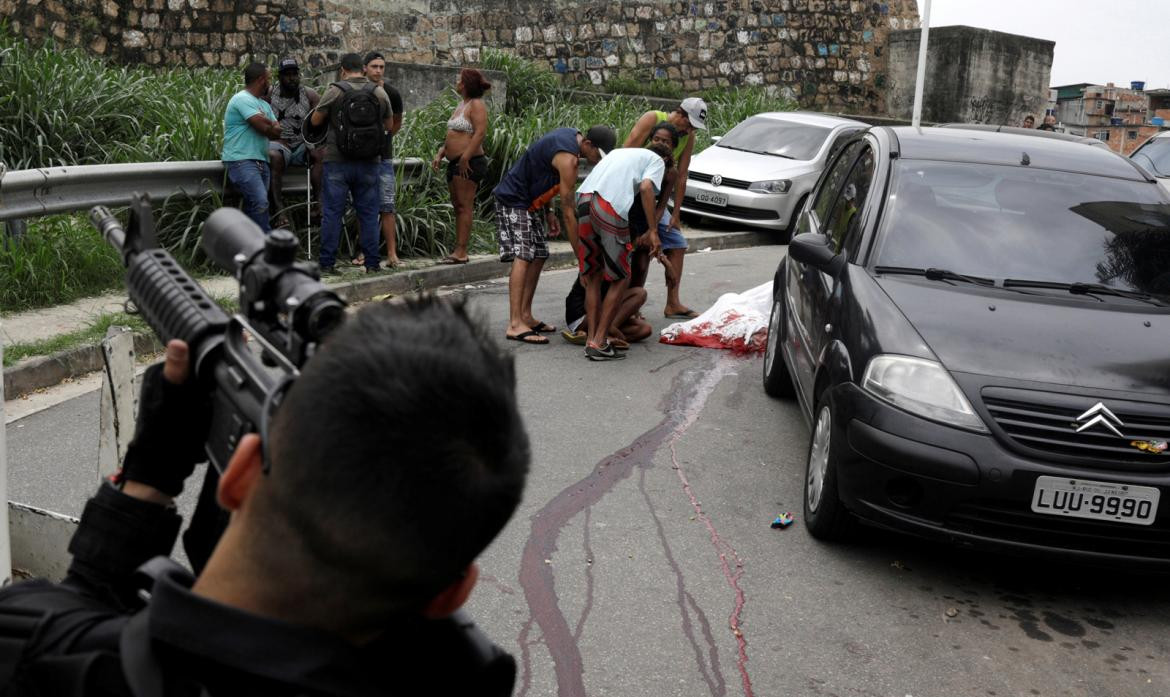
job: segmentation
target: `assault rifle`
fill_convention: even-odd
[[[239,312],[230,317],[178,263],[170,253],[158,246],[149,198],[136,193],[131,203],[129,224],[125,229],[109,209],[99,205],[90,211],[90,219],[106,240],[120,252],[127,269],[126,281],[130,302],[163,343],[178,338],[189,344],[193,376],[211,390],[214,416],[205,451],[212,465],[222,473],[242,436],[255,431],[266,440],[268,419],[323,338],[345,319],[345,302],[321,283],[316,264],[295,261],[299,241],[290,231],[277,229],[266,235],[237,208],[221,208],[210,215],[203,227],[202,248],[217,265],[234,275],[240,283]]]
[[[299,241],[290,231],[277,229],[267,234],[236,208],[221,208],[210,215],[203,227],[202,248],[217,265],[233,274],[240,281],[239,312],[230,317],[167,251],[158,246],[149,198],[136,194],[131,200],[129,224],[124,228],[110,210],[99,205],[90,210],[90,219],[106,240],[120,252],[127,269],[126,285],[131,303],[164,344],[175,337],[189,344],[193,376],[212,392],[212,422],[205,448],[210,464],[190,527],[184,537],[188,557],[197,572],[201,569],[227,522],[215,499],[218,474],[225,468],[241,437],[255,431],[266,444],[268,423],[283,396],[324,338],[344,321],[346,302],[322,284],[316,264],[295,261]],[[427,636],[445,648],[436,657],[446,664],[472,668],[486,694],[510,694],[516,667],[511,656],[501,651],[462,610],[446,618],[426,623]],[[265,471],[269,464],[265,446]]]

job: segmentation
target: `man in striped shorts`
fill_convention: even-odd
[[[607,342],[607,333],[629,282],[630,274],[630,253],[634,247],[633,241],[649,248],[651,257],[657,257],[661,248],[656,226],[647,223],[656,220],[656,197],[660,192],[666,168],[672,164],[672,155],[668,146],[653,144],[648,148],[624,148],[616,150],[598,164],[578,189],[577,222],[577,249],[582,279],[586,289],[586,316],[588,325],[585,354],[588,359],[598,361],[619,359],[626,357]],[[602,299],[602,280],[611,285]]]
[[[559,235],[559,224],[550,204],[555,197],[560,196],[562,216],[570,244],[577,247],[574,195],[580,157],[596,165],[615,144],[617,136],[610,127],[597,125],[582,133],[574,128],[554,129],[533,143],[508,171],[494,190],[496,221],[500,251],[500,261],[511,264],[509,279],[509,323],[505,333],[506,339],[529,344],[549,344],[548,339],[541,334],[557,331],[555,327],[533,317],[531,307],[540,273],[549,254],[547,237]]]

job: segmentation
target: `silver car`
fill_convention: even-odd
[[[1170,131],[1162,131],[1152,136],[1129,157],[1157,177],[1159,184],[1170,194]],[[688,189],[690,185],[688,181]]]
[[[782,241],[787,241],[804,202],[831,156],[850,136],[869,127],[860,121],[808,112],[770,112],[752,116],[738,124],[712,146],[692,157],[682,213],[782,231]]]

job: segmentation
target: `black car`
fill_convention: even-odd
[[[1170,306],[1170,200],[1149,175],[1120,156],[1084,143],[958,128],[913,129],[872,128],[852,141],[827,167],[798,223],[798,234],[776,272],[763,386],[771,396],[796,397],[812,428],[805,484],[804,520],[811,534],[822,539],[845,538],[858,520],[918,535],[1007,551],[1070,554],[1105,563],[1124,561],[1170,566]]]

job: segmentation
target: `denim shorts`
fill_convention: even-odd
[[[658,224],[657,228],[661,246],[664,251],[674,249],[688,249],[688,244],[680,229],[670,227],[671,214],[668,208],[664,213]]]
[[[286,166],[298,166],[305,167],[309,166],[309,151],[306,143],[302,142],[295,148],[290,150],[289,146],[277,141],[269,141],[268,148],[270,153],[275,152],[279,153],[283,156]]]
[[[393,161],[389,159],[383,159],[379,166],[380,196],[380,213],[395,213],[396,189],[395,173]]]

